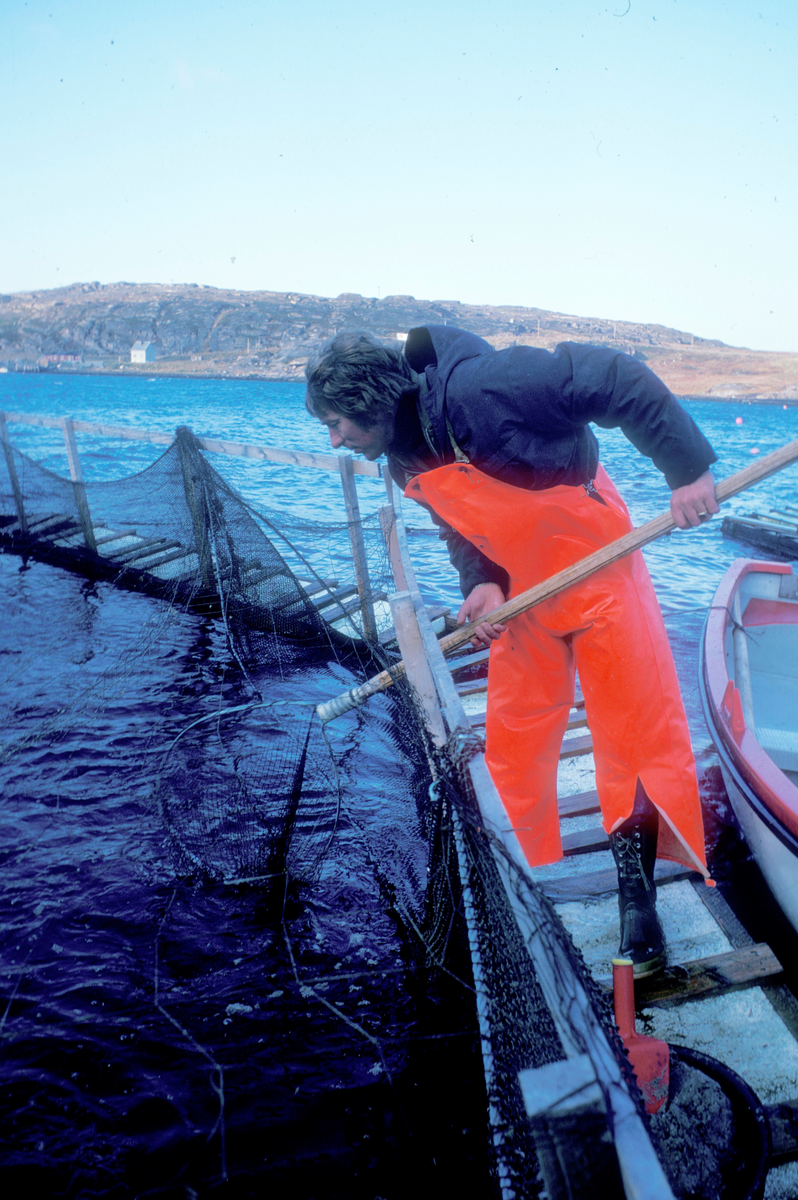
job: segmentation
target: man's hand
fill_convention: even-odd
[[[482,620],[484,616],[498,608],[505,602],[505,596],[498,584],[489,582],[475,586],[458,612],[457,621],[460,626],[466,622],[475,626],[471,644],[477,649],[487,647],[505,631],[506,625],[502,623],[493,625]]]
[[[670,505],[672,516],[678,528],[685,529],[699,526],[720,510],[715,497],[715,484],[711,471],[707,471],[691,484],[675,489],[671,495]]]

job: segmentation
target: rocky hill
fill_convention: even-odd
[[[201,286],[94,282],[45,291],[0,296],[0,363],[11,369],[96,370],[277,379],[300,378],[311,347],[340,329],[358,327],[387,339],[423,323],[454,324],[481,335],[498,348],[517,343],[549,348],[564,340],[584,341],[620,349],[646,360],[678,395],[798,399],[798,354],[775,354],[743,350],[662,326],[566,315],[535,308],[462,304],[456,301],[427,301],[399,295],[376,299],[345,293],[333,299],[296,293],[244,292]],[[138,366],[130,363],[130,349],[136,341],[152,342],[157,360]]]

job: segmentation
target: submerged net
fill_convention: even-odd
[[[0,465],[0,533],[14,569],[3,580],[14,605],[37,607],[26,573],[64,605],[50,628],[22,624],[30,646],[7,646],[8,682],[37,678],[4,731],[0,754],[8,827],[2,926],[5,980],[3,1106],[17,1143],[3,1165],[10,1176],[72,1194],[112,1194],[132,1177],[134,1194],[181,1195],[231,1179],[243,1196],[264,1181],[303,1196],[405,1196],[421,1174],[442,1186],[468,1181],[470,1195],[532,1197],[543,1193],[536,1142],[524,1112],[517,1072],[563,1058],[562,1047],[496,868],[464,767],[471,750],[455,738],[444,751],[431,746],[414,692],[404,681],[337,726],[321,727],[314,706],[393,661],[383,636],[368,640],[339,576],[351,556],[349,528],[254,511],[214,472],[186,430],[150,469],[128,480],[77,488],[10,450]],[[608,1032],[611,1018],[553,910],[537,894],[529,914],[546,913],[546,937],[584,981]],[[362,521],[372,599],[393,588],[377,517]],[[82,573],[53,583],[38,560]],[[116,603],[107,584],[147,594]],[[523,907],[530,883],[515,873],[516,900]],[[98,549],[84,544],[88,510]],[[39,686],[43,652],[52,690]]]

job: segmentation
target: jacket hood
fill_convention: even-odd
[[[461,362],[494,353],[493,347],[481,337],[454,327],[438,325],[430,325],[425,327],[430,337],[437,362],[426,367],[425,374],[428,387],[423,402],[429,416],[432,432],[439,452],[445,460],[450,458],[450,439],[446,418],[446,392],[450,375]]]
[[[430,325],[427,326],[437,358],[437,371],[439,379],[444,383],[456,365],[465,360],[487,353],[494,353],[493,347],[485,340],[479,336],[451,326]]]

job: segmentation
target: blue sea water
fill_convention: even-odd
[[[347,805],[338,859],[333,856],[313,901],[282,926],[263,913],[257,893],[178,878],[151,800],[152,731],[174,719],[166,699],[212,688],[225,650],[210,625],[146,597],[122,593],[45,565],[1,555],[0,689],[3,699],[0,927],[2,1167],[15,1187],[36,1186],[43,1195],[189,1195],[219,1189],[226,1166],[225,1194],[254,1195],[267,1183],[278,1196],[406,1195],[405,1158],[447,1187],[458,1159],[479,1180],[484,1172],[479,1064],[473,1023],[454,1000],[418,1018],[417,976],[399,932],[381,904],[377,849],[405,860],[408,880],[423,872],[422,831],[414,800],[389,781],[413,764],[392,736],[386,712],[339,746]],[[301,384],[42,375],[0,375],[0,410],[170,431],[185,423],[199,435],[307,450],[328,450],[325,432],[304,410]],[[721,537],[718,519],[697,531],[675,533],[645,550],[673,646],[700,768],[710,772],[715,762],[696,696],[697,648],[705,610],[724,571],[745,550]],[[215,456],[214,466],[255,506],[317,521],[344,519],[337,474]],[[798,407],[695,401],[686,405],[717,450],[719,479],[798,436]],[[668,490],[658,473],[617,433],[599,432],[603,459],[639,525],[667,508]],[[425,513],[408,503],[406,513],[420,585],[427,600],[459,606],[456,580]],[[99,435],[77,435],[86,480],[108,482],[146,469],[163,448]],[[11,439],[19,449],[57,474],[69,474],[60,431],[10,422]],[[728,512],[764,511],[795,501],[798,468],[793,467],[726,505]],[[455,1055],[470,1087],[441,1093],[416,1065],[435,1046]],[[310,700],[341,691],[341,670],[321,668],[297,685]],[[382,481],[358,478],[360,505],[367,514],[385,502]],[[121,657],[125,661],[124,686],[109,690]],[[418,1103],[418,1079],[431,1089],[426,1108]]]

